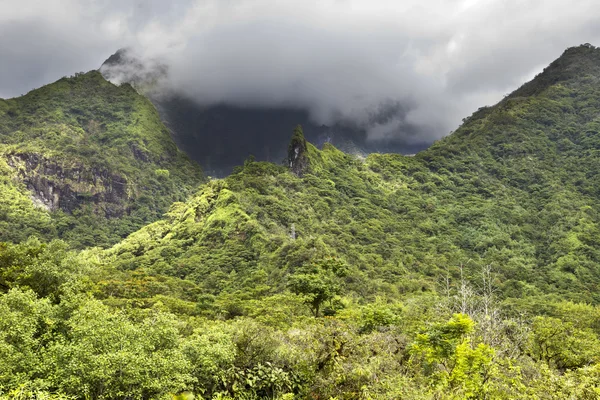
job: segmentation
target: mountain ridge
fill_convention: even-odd
[[[413,156],[373,153],[361,158],[346,154],[330,143],[314,146],[299,127],[290,130],[285,162],[273,163],[248,158],[224,178],[205,181],[190,197],[173,202],[163,217],[140,228],[110,247],[72,250],[70,242],[31,238],[0,244],[0,361],[0,398],[190,399],[195,396],[214,400],[305,399],[373,400],[408,399],[597,399],[600,379],[600,114],[600,51],[587,45],[569,50],[554,66],[497,104],[474,112],[454,133]],[[0,209],[0,224],[8,216],[22,222],[30,211],[40,213],[52,223],[51,215],[33,206],[24,182],[14,175],[16,160],[0,155]],[[178,168],[154,170],[152,160],[163,161],[150,140],[132,148],[126,138],[114,131],[115,147],[128,156],[107,164],[115,169],[143,165],[160,180],[176,175]],[[16,152],[22,137],[32,146],[49,141],[49,131],[26,131],[8,131]],[[106,113],[126,112],[132,97],[123,104],[112,101]],[[91,111],[72,112],[68,97],[59,108],[75,119]],[[0,138],[7,109],[0,100]],[[14,107],[14,115],[23,118],[56,113],[22,114]],[[169,139],[163,126],[150,136]],[[79,122],[68,125],[76,133],[87,128]],[[89,215],[72,213],[86,225]],[[63,154],[50,145],[46,154]],[[86,147],[72,149],[78,156]]]
[[[596,266],[600,256],[595,247],[597,242],[581,231],[581,220],[590,231],[598,230],[600,183],[596,168],[600,163],[597,152],[590,153],[600,138],[597,132],[567,146],[561,133],[570,128],[583,131],[600,108],[600,92],[592,86],[583,94],[583,102],[573,101],[572,91],[578,89],[557,83],[527,97],[510,96],[496,105],[474,114],[453,134],[411,158],[390,154],[371,154],[363,161],[344,154],[329,144],[320,151],[310,144],[307,153],[310,167],[302,178],[290,178],[285,168],[266,163],[249,161],[220,183],[212,183],[200,197],[220,199],[220,192],[226,193],[223,205],[237,204],[233,219],[216,217],[220,212],[217,205],[207,205],[207,221],[215,217],[230,236],[224,236],[211,246],[237,247],[240,254],[249,252],[252,271],[264,263],[268,275],[274,266],[292,268],[279,254],[288,246],[298,246],[288,242],[292,224],[299,239],[306,235],[319,238],[322,255],[340,256],[356,269],[368,259],[377,259],[383,271],[402,265],[414,274],[427,262],[433,275],[442,273],[445,263],[456,265],[471,259],[475,263],[504,265],[505,290],[520,297],[528,285],[538,293],[578,293],[588,301],[599,301],[595,291],[600,281],[600,271]],[[377,249],[376,244],[385,240],[387,248],[392,243],[413,243],[405,255]],[[184,234],[190,229],[203,237],[197,229],[178,227],[172,219],[173,226],[160,228],[184,235],[182,239],[185,243],[208,242]],[[253,226],[249,232],[258,232],[257,241],[237,242],[237,226]],[[548,228],[560,226],[564,231],[554,233],[551,239],[534,229],[538,220]],[[148,265],[144,251],[135,250],[137,256],[127,259],[128,265]],[[188,205],[176,207],[194,215],[205,215],[198,208],[198,198]],[[149,253],[166,251],[184,259],[190,257],[180,251],[161,249],[157,242]],[[135,240],[135,234],[117,247],[122,250]],[[586,46],[568,51],[566,55],[589,50]],[[353,241],[359,231],[364,237],[364,243]],[[574,237],[581,237],[575,248],[568,242]],[[570,201],[562,216],[555,211]],[[340,215],[346,215],[348,225],[341,224]],[[279,243],[280,248],[263,245],[268,242]],[[364,224],[372,224],[373,231],[368,233]],[[549,125],[548,110],[555,112]],[[377,280],[379,273],[374,270],[369,273]],[[142,234],[147,245],[152,241]],[[546,272],[531,275],[536,270]],[[363,274],[355,269],[356,277]]]

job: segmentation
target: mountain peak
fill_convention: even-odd
[[[106,59],[99,69],[104,78],[116,84],[128,83],[137,88],[152,87],[155,83],[167,76],[167,66],[163,63],[156,60],[144,60],[130,48],[122,48]]]
[[[547,88],[559,82],[570,82],[587,75],[591,75],[600,78],[600,49],[588,43],[582,45],[568,48],[564,51],[562,55],[554,61],[532,80],[513,92],[509,97],[525,97],[538,94]]]
[[[101,69],[104,67],[108,67],[116,65],[122,64],[127,57],[128,57],[128,53],[130,53],[130,49],[128,48],[120,48],[106,60],[105,60],[100,68]]]
[[[307,143],[303,133],[302,127],[299,124],[294,130],[294,132],[288,148],[288,161],[290,170],[297,176],[302,176],[308,168],[309,164],[307,153]]]

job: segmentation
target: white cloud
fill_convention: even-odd
[[[587,42],[597,44],[600,37],[600,3],[588,0],[567,3],[560,1],[450,0],[366,1],[350,0],[301,1],[233,0],[192,0],[179,2],[96,0],[60,0],[7,2],[0,0],[0,93],[14,95],[76,71],[94,68],[119,47],[132,46],[146,59],[160,58],[170,66],[170,83],[202,103],[227,102],[239,105],[292,106],[307,108],[315,120],[325,123],[341,118],[370,126],[372,138],[419,133],[415,140],[430,140],[446,134],[457,126],[461,119],[480,106],[497,101],[559,55],[567,47]],[[383,122],[373,122],[373,114],[382,104],[402,103],[402,113]]]

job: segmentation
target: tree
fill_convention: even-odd
[[[193,381],[191,373],[192,368],[181,349],[177,323],[172,315],[152,310],[139,322],[130,319],[125,313],[113,310],[96,300],[88,300],[79,306],[66,322],[68,335],[53,342],[47,352],[48,375],[58,389],[62,392],[88,398],[109,398],[113,399],[154,398],[163,397],[169,393],[178,393],[188,388]]]
[[[598,361],[600,358],[600,342],[595,334],[589,329],[584,330],[575,328],[572,323],[563,321],[556,318],[539,316],[534,319],[532,327],[532,332],[529,351],[531,356],[535,359],[545,361],[552,367],[562,370],[580,368]]]
[[[294,293],[304,296],[304,302],[310,307],[311,311],[315,317],[319,317],[322,306],[325,302],[333,300],[336,296],[340,294],[343,286],[341,280],[346,274],[346,265],[340,260],[334,257],[330,257],[308,265],[301,268],[291,277],[289,286]]]
[[[475,344],[470,336],[474,332],[475,322],[466,315],[462,314],[455,314],[448,322],[434,325],[422,333],[418,335],[411,349],[414,361],[421,362],[430,384],[437,386],[436,391],[440,393],[446,393],[449,388],[460,398],[479,398],[485,387],[495,351],[489,346],[483,343]]]
[[[18,288],[14,288],[0,297],[0,361],[0,387],[5,388],[16,387],[25,383],[32,379],[43,368],[42,354],[39,350],[48,338],[48,329],[53,323],[53,308],[47,299],[37,299],[35,294],[31,291],[24,291]]]

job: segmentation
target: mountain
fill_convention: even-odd
[[[123,258],[126,269],[142,265],[158,273],[190,278],[214,295],[224,290],[248,290],[256,283],[250,278],[258,273],[273,293],[283,289],[288,276],[292,276],[297,266],[315,258],[331,256],[340,258],[353,269],[348,288],[361,296],[399,295],[408,292],[435,291],[436,281],[451,266],[465,264],[472,275],[483,265],[492,265],[502,279],[498,289],[506,299],[557,294],[577,301],[600,302],[600,230],[600,186],[599,125],[600,92],[596,83],[600,77],[600,50],[584,46],[567,50],[564,55],[533,80],[494,106],[478,110],[453,134],[413,157],[390,154],[370,154],[363,160],[344,153],[327,143],[321,151],[308,143],[306,173],[293,175],[287,167],[249,160],[226,178],[206,185],[190,202],[174,205],[166,218],[144,228],[110,250]]]
[[[47,238],[62,237],[81,247],[97,245],[106,247],[147,223],[160,217],[173,201],[183,200],[203,179],[201,169],[176,148],[152,104],[127,84],[118,87],[105,80],[100,73],[94,71],[86,74],[78,74],[32,91],[22,97],[0,101],[0,179],[2,183],[0,206],[1,222],[0,239],[6,241],[20,241],[35,233]]]
[[[253,106],[243,107],[225,103],[205,105],[199,104],[184,94],[168,85],[168,67],[158,61],[142,62],[130,49],[120,49],[103,63],[99,70],[107,79],[116,83],[126,82],[130,83],[149,98],[156,106],[164,123],[168,126],[177,145],[193,159],[199,163],[209,176],[224,177],[251,156],[258,160],[279,163],[284,160],[288,134],[298,124],[302,125],[304,133],[308,140],[319,146],[330,142],[343,151],[361,156],[374,152],[395,152],[412,154],[427,147],[428,141],[410,143],[402,139],[375,141],[368,140],[366,130],[354,124],[340,123],[330,126],[316,124],[311,118],[307,110],[291,108],[285,106],[268,108]]]
[[[370,154],[363,158],[340,151],[331,143],[315,147],[297,125],[283,150],[285,163],[272,163],[249,158],[225,178],[206,181],[188,200],[174,202],[162,218],[146,225],[108,249],[72,250],[64,240],[45,241],[33,238],[0,246],[0,398],[125,398],[294,399],[597,399],[600,385],[600,183],[598,176],[600,157],[600,49],[585,45],[571,48],[536,77],[493,106],[477,110],[451,135],[412,157],[395,154]],[[97,72],[74,81],[96,79],[110,91],[127,91],[132,97],[124,103],[110,102],[106,109],[117,114],[131,105],[132,99],[149,104],[125,83],[119,88],[106,83]],[[4,184],[26,201],[26,189],[7,178]],[[132,161],[126,142],[116,141],[123,163]],[[169,178],[185,171],[189,163],[169,170]],[[163,142],[175,148],[162,127]],[[21,130],[6,136],[17,143]],[[98,200],[93,206],[100,210],[108,200]],[[69,110],[67,97],[58,109]],[[26,144],[37,144],[32,132]]]

